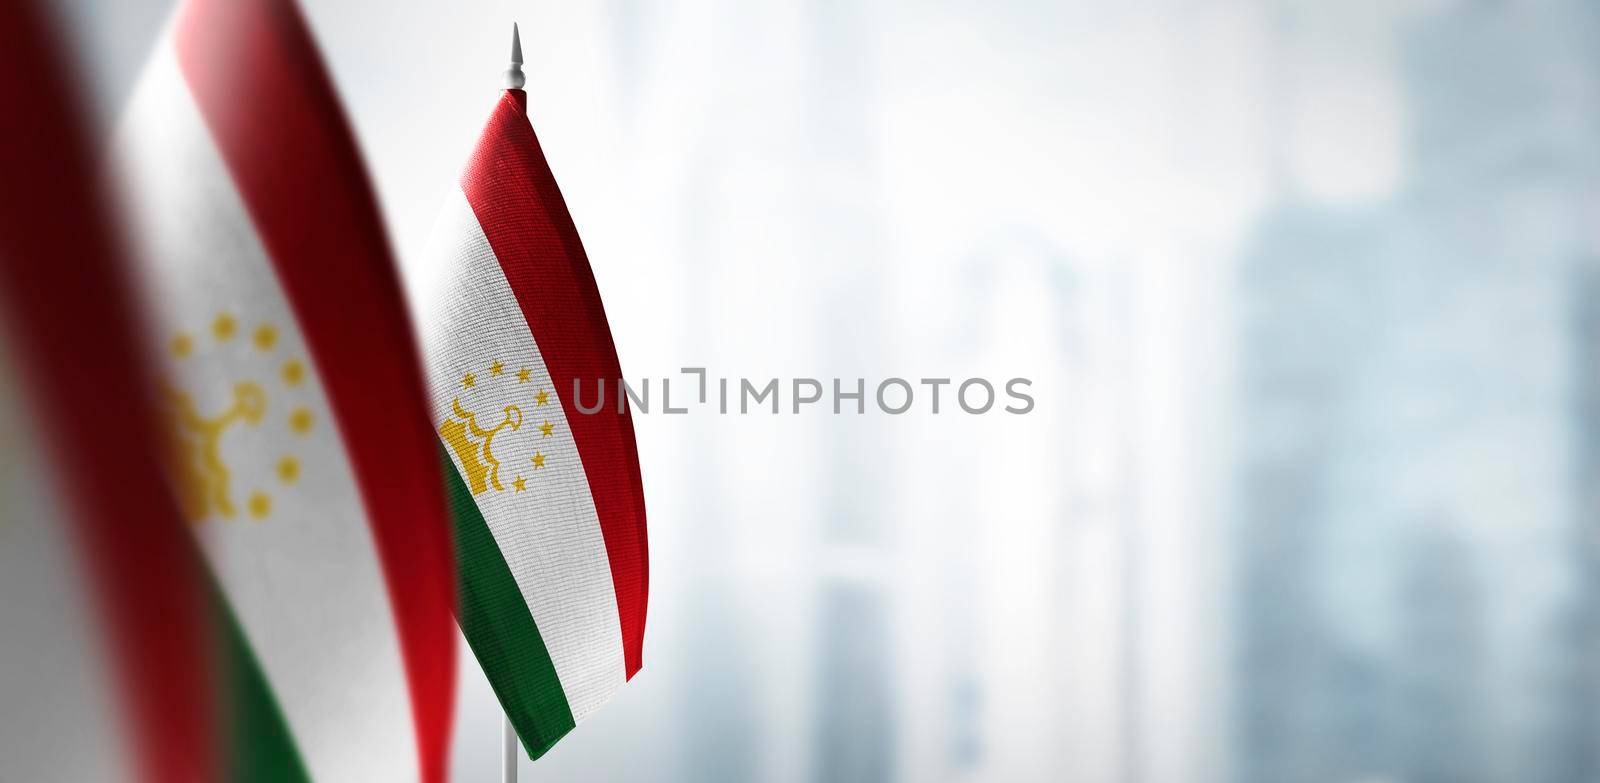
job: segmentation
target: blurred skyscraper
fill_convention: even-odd
[[[886,451],[882,428],[870,420],[821,432],[822,452],[831,455],[821,478],[822,503],[817,520],[821,555],[816,579],[817,597],[811,776],[817,783],[869,783],[894,779],[899,726],[892,665],[893,545],[885,498],[898,466]],[[874,368],[885,366],[883,269],[858,260],[883,256],[878,210],[879,162],[875,137],[878,71],[874,9],[844,0],[809,0],[798,8],[805,41],[800,119],[811,128],[804,147],[813,175],[798,193],[797,211],[809,225],[806,253],[819,268],[828,270],[818,289],[815,327],[827,352],[820,365],[849,391],[852,378],[874,378]],[[875,380],[866,380],[864,405],[871,409]],[[855,402],[844,401],[842,415],[854,415]],[[831,406],[834,389],[826,388],[823,397]]]
[[[1259,224],[1240,266],[1235,604],[1235,765],[1240,781],[1274,782],[1388,779],[1411,781],[1593,781],[1594,710],[1594,666],[1597,588],[1593,540],[1595,320],[1581,315],[1592,310],[1600,60],[1594,12],[1585,2],[1547,0],[1540,2],[1457,2],[1427,11],[1400,36],[1410,166],[1392,199],[1336,209],[1306,202],[1290,187]]]

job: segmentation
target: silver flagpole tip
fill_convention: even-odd
[[[505,89],[522,89],[525,84],[525,76],[521,67],[524,61],[521,48],[519,31],[516,23],[513,23],[513,31],[512,50],[509,67],[504,74]]]

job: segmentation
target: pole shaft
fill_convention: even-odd
[[[517,783],[518,776],[517,761],[518,756],[517,747],[519,743],[516,731],[508,716],[503,716],[503,724],[501,742],[502,757],[501,778],[502,783]]]

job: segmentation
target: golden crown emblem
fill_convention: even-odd
[[[221,457],[220,442],[225,431],[236,424],[242,423],[253,426],[260,423],[266,408],[266,395],[258,383],[242,382],[235,385],[232,405],[218,415],[207,417],[199,413],[190,395],[168,387],[166,394],[172,428],[171,459],[179,501],[186,516],[192,520],[202,519],[214,512],[224,517],[234,517],[236,512],[230,493],[230,470]]]
[[[439,432],[460,460],[467,477],[470,491],[475,495],[485,492],[491,484],[497,490],[505,489],[499,478],[500,461],[493,455],[492,444],[494,436],[508,426],[513,432],[521,428],[522,412],[517,406],[509,405],[503,409],[504,419],[491,429],[485,430],[478,426],[475,414],[462,409],[458,398],[452,401],[455,418],[445,420],[439,427]]]
[[[505,404],[499,407],[500,421],[487,429],[481,425],[475,411],[463,406],[461,396],[452,398],[451,414],[438,425],[437,431],[461,465],[471,494],[478,495],[490,490],[503,491],[509,486],[516,492],[525,491],[527,478],[515,471],[509,483],[501,480],[502,461],[495,453],[495,437],[506,432],[518,432],[523,426],[523,407],[516,404]],[[528,397],[523,400],[535,409],[550,404],[550,394],[533,381],[533,371],[525,366],[513,373],[498,359],[487,368],[488,377],[501,379],[499,385],[480,386],[477,374],[469,371],[462,376],[460,382],[462,394],[474,390],[517,396],[520,389]],[[551,438],[556,426],[546,420],[531,428],[538,433],[538,439]],[[545,468],[546,455],[536,450],[528,461],[533,472]],[[538,389],[536,394],[526,394],[529,389]],[[513,442],[512,449],[517,450],[519,443]]]

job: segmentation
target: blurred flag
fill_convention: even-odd
[[[210,628],[192,543],[159,470],[157,445],[124,256],[114,233],[67,61],[56,51],[40,5],[23,0],[0,4],[0,127],[0,523],[0,780],[189,782],[216,780]]]
[[[645,512],[633,427],[628,411],[607,405],[593,415],[578,412],[572,391],[578,379],[591,390],[600,378],[614,391],[621,375],[610,330],[584,250],[526,114],[526,93],[510,88],[500,98],[456,188],[451,191],[413,286],[432,396],[433,421],[447,468],[448,490],[456,527],[461,628],[530,756],[537,758],[603,703],[640,668],[648,582]]]
[[[302,17],[289,0],[190,0],[181,6],[142,75],[118,135],[116,152],[142,253],[141,277],[154,314],[172,479],[182,506],[255,666],[268,708],[245,718],[231,763],[243,777],[332,781],[443,780],[454,692],[453,575],[448,520],[410,329],[379,215],[350,131]]]

